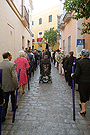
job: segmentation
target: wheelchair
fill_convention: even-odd
[[[47,60],[45,60],[41,61],[40,66],[40,72],[39,83],[42,82],[42,83],[47,82],[47,83],[50,82],[52,83],[51,70],[51,64],[48,58]]]

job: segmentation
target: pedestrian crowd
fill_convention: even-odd
[[[2,54],[3,60],[4,61],[0,62],[0,69],[2,69],[2,78],[0,78],[0,83],[2,80],[2,84],[0,84],[0,104],[2,107],[2,112],[1,121],[4,122],[6,118],[7,111],[9,99],[9,97],[11,97],[12,109],[12,111],[14,111],[15,103],[16,89],[18,89],[18,95],[21,91],[23,95],[25,92],[25,86],[27,83],[29,78],[29,81],[33,75],[34,77],[34,73],[40,63],[40,62],[43,57],[44,53],[43,52],[43,56],[41,51],[34,50],[33,52],[31,49],[27,49],[21,48],[23,49],[19,51],[18,56],[14,61],[15,62],[11,62],[12,57],[11,53],[7,51]],[[19,68],[20,69],[20,73],[19,82],[18,79]],[[19,108],[18,107],[17,103],[15,109]]]
[[[79,92],[80,97],[80,101],[79,105],[81,110],[79,112],[80,114],[85,116],[86,112],[86,110],[85,106],[87,101],[89,101],[90,91],[90,60],[89,56],[90,54],[89,50],[85,49],[82,49],[80,53],[80,54],[79,58],[74,57],[74,52],[72,51],[69,52],[69,54],[64,55],[64,51],[62,50],[57,50],[53,52],[53,62],[55,66],[55,69],[56,67],[58,71],[59,69],[59,74],[62,75],[64,75],[66,81],[71,88],[72,90],[72,78],[74,81],[74,86],[75,90]],[[74,73],[72,73],[72,71],[74,68]]]
[[[15,97],[15,90],[18,89],[18,93],[22,92],[23,95],[25,92],[25,86],[27,83],[29,78],[30,80],[34,74],[35,70],[39,67],[38,66],[45,56],[47,55],[49,60],[52,62],[59,72],[60,77],[61,75],[64,76],[66,81],[71,88],[72,88],[72,79],[74,79],[74,86],[77,86],[77,91],[79,92],[80,96],[80,102],[79,104],[81,109],[79,113],[82,115],[85,115],[86,113],[85,106],[87,101],[89,101],[90,89],[89,85],[90,83],[90,66],[89,51],[86,49],[82,49],[80,54],[80,58],[78,58],[74,57],[74,52],[72,51],[69,52],[69,54],[64,55],[64,50],[59,49],[51,52],[47,49],[42,51],[37,51],[35,48],[34,52],[32,49],[25,49],[25,51],[22,47],[22,50],[19,51],[19,56],[13,61],[15,62],[11,62],[12,56],[10,52],[5,52],[2,54],[3,58],[3,60],[4,61],[0,62],[0,69],[2,69],[3,70],[2,75],[2,88],[0,85],[0,104],[2,107],[2,122],[4,122],[6,118],[7,111],[9,99],[10,94],[11,95],[12,111],[14,111]],[[19,82],[17,78],[18,76],[19,69],[21,69],[20,71],[20,75],[19,80]],[[74,66],[74,72],[72,75],[72,66]],[[17,104],[15,109],[19,108]],[[3,89],[3,93],[2,91]]]

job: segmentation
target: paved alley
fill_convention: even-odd
[[[87,112],[85,117],[80,115],[78,112],[80,110],[79,105],[79,93],[75,91],[75,100],[76,106],[75,104],[76,117],[76,121],[73,121],[73,114],[72,95],[72,91],[68,85],[65,81],[64,76],[60,76],[57,69],[55,68],[53,64],[52,65],[51,73],[52,79],[52,83],[39,83],[39,75],[40,77],[39,66],[38,68],[35,72],[34,77],[31,78],[30,85],[30,90],[28,91],[27,85],[25,88],[26,93],[23,95],[20,93],[18,96],[18,108],[16,111],[15,121],[13,125],[12,121],[12,117],[11,104],[10,102],[9,105],[6,120],[2,125],[2,134],[0,135],[90,135],[90,102],[88,102],[86,108],[86,112]]]

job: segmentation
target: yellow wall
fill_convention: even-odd
[[[35,42],[37,42],[38,34],[38,32],[42,31],[43,35],[44,35],[45,30],[49,30],[50,28],[54,27],[54,29],[57,29],[57,15],[61,14],[60,13],[60,5],[57,5],[55,6],[43,11],[32,15],[32,21],[34,21],[34,25],[32,25],[32,33],[34,33],[34,38]],[[35,49],[38,49],[38,43],[35,43],[34,46]],[[49,22],[49,16],[52,15],[52,22]],[[46,45],[43,44],[42,46],[42,50],[45,50]],[[42,18],[42,24],[39,25],[39,19]],[[54,48],[58,49],[59,47],[58,43],[56,43],[57,45],[57,46],[53,48],[56,49]]]

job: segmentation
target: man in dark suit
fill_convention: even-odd
[[[49,46],[47,42],[45,52],[44,51],[44,56],[47,55],[49,60],[51,57],[51,52],[49,50]]]
[[[0,62],[0,69],[3,69],[2,76],[2,85],[3,93],[3,97],[5,100],[5,102],[2,108],[2,122],[5,121],[6,117],[7,110],[8,106],[9,96],[11,93],[12,110],[14,110],[15,98],[15,91],[18,87],[18,82],[16,70],[16,64],[10,61],[11,57],[11,56],[10,52],[6,52],[2,54],[3,58],[3,60],[4,61]]]
[[[34,76],[34,57],[32,53],[32,50],[28,50],[27,56],[29,57],[29,64],[30,66],[29,71],[29,75],[31,79],[31,75],[32,71]]]
[[[70,57],[68,58],[67,59],[65,63],[65,72],[67,72],[67,76],[68,84],[70,87],[72,83],[71,72],[72,74],[72,67],[75,63],[74,62],[74,58],[76,57],[73,56],[74,52],[72,51],[69,52]]]

